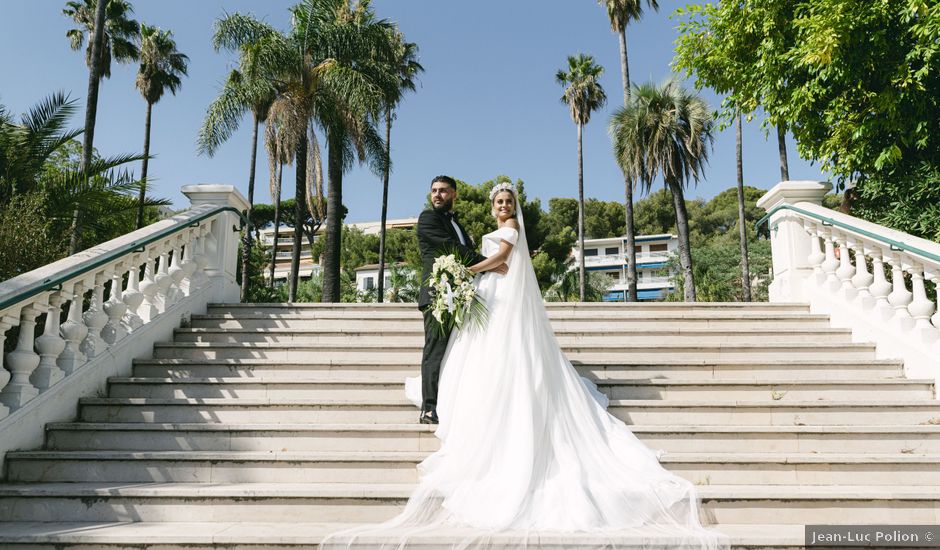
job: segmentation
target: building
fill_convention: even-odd
[[[356,275],[356,287],[358,291],[363,292],[371,291],[377,288],[378,284],[378,280],[379,264],[366,264],[355,269]],[[403,262],[395,264],[386,264],[384,274],[384,283],[383,288],[390,289],[391,271],[392,268],[403,268],[408,265]]]
[[[285,280],[289,277],[294,234],[293,228],[282,226],[278,232],[278,238],[274,277],[275,281]],[[306,235],[302,235],[302,246],[300,260],[299,277],[308,278],[322,269],[319,259],[315,262],[311,256],[309,244]],[[387,220],[386,225],[387,229],[414,229],[417,224],[418,218],[405,218],[403,219]],[[348,224],[347,227],[359,229],[364,233],[377,235],[380,233],[381,221]],[[272,227],[260,230],[261,239],[265,246],[272,246],[274,239],[274,229]],[[315,240],[322,237],[325,232],[325,224],[318,231],[314,237]],[[265,267],[264,276],[268,277],[269,267]]]
[[[670,256],[678,251],[678,236],[667,234],[637,236],[635,240],[638,283],[637,284],[638,300],[647,301],[660,299],[673,290],[672,276],[667,265]],[[600,272],[606,274],[611,280],[612,284],[607,294],[603,296],[603,301],[624,301],[627,288],[627,264],[625,252],[625,237],[617,237],[602,239],[588,239],[584,240],[585,254],[585,269],[589,272]],[[580,259],[577,245],[571,250],[576,262]]]

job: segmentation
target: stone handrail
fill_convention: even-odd
[[[757,202],[768,211],[773,259],[774,279],[769,288],[771,302],[809,302],[813,311],[829,314],[834,325],[852,328],[855,340],[876,342],[879,357],[904,359],[906,373],[913,377],[940,378],[940,313],[935,302],[928,295],[926,282],[940,283],[940,244],[874,224],[821,206],[822,199],[832,187],[826,182],[781,182]]]
[[[11,342],[5,347],[14,349],[0,359],[0,452],[35,443],[36,432],[41,437],[44,421],[62,420],[62,402],[73,411],[77,398],[98,391],[113,372],[129,372],[134,358],[150,354],[153,341],[166,340],[191,314],[204,311],[208,302],[238,301],[239,289],[235,280],[239,228],[247,202],[233,187],[222,185],[190,185],[181,190],[191,201],[192,209],[32,271],[0,283],[0,336],[5,342],[11,328],[18,327],[15,344]],[[45,320],[37,327],[39,317]]]

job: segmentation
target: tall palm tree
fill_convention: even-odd
[[[322,302],[339,302],[341,297],[340,263],[343,208],[342,203],[343,176],[356,158],[361,162],[369,161],[374,172],[381,173],[384,168],[387,150],[374,121],[380,116],[387,96],[400,85],[393,68],[385,61],[394,57],[393,24],[376,18],[368,0],[351,3],[347,0],[306,0],[293,9],[294,33],[304,43],[304,52],[313,60],[322,60],[330,65],[320,79],[321,85],[315,97],[313,115],[325,134],[327,150],[327,179],[328,187],[323,275]]]
[[[665,184],[672,194],[679,237],[679,258],[684,280],[684,297],[686,301],[696,301],[689,237],[688,219],[683,190],[691,179],[697,182],[707,161],[709,145],[713,142],[713,118],[706,103],[696,95],[682,88],[678,82],[668,81],[662,85],[645,84],[635,88],[630,104],[614,113],[610,123],[610,132],[613,138],[616,157],[624,173],[635,181],[640,182],[648,192],[656,178],[661,175]]]
[[[747,302],[751,302],[751,292],[749,268],[748,248],[745,209],[743,165],[742,136],[742,116],[739,110],[736,117],[736,159],[739,237],[740,241],[742,278],[743,299]]]
[[[72,18],[79,27],[68,30],[66,35],[73,50],[80,50],[88,34],[88,45],[86,49],[86,64],[89,68],[88,92],[86,100],[86,106],[81,169],[85,170],[92,162],[94,136],[97,108],[98,90],[101,78],[109,78],[112,58],[123,63],[134,61],[138,56],[138,50],[134,42],[139,30],[138,23],[129,17],[133,10],[127,0],[105,0],[100,3],[95,0],[73,0],[66,3],[63,14]],[[77,208],[73,213],[72,233],[69,250],[72,255],[81,249],[82,211]],[[101,28],[104,32],[95,32]]]
[[[231,71],[218,97],[210,104],[197,141],[200,153],[212,157],[220,145],[229,139],[239,127],[242,116],[249,111],[252,116],[252,135],[248,177],[248,220],[252,219],[257,158],[259,125],[267,121],[270,108],[276,96],[276,91],[271,81],[253,67],[255,60],[252,53],[256,44],[249,42],[234,44],[227,41],[223,20],[217,20],[214,26],[213,45],[217,52],[224,48],[239,52],[239,68]],[[249,283],[250,253],[253,244],[250,225],[246,230],[243,243],[241,301],[247,300]]]
[[[242,116],[246,111],[252,114],[252,135],[248,177],[248,220],[252,219],[256,170],[259,126],[267,120],[269,111],[275,96],[275,92],[268,82],[258,79],[251,81],[245,78],[242,72],[236,69],[230,73],[219,95],[209,106],[197,140],[199,153],[212,157],[222,143],[226,141],[238,128]],[[243,243],[242,268],[241,301],[247,301],[250,263],[249,259],[253,242],[250,225],[246,230]]]
[[[566,88],[560,101],[568,105],[571,117],[577,127],[578,175],[578,235],[580,255],[579,278],[579,297],[582,303],[585,299],[584,222],[583,161],[583,128],[589,121],[592,113],[606,104],[606,95],[599,81],[600,77],[604,70],[602,66],[596,64],[592,56],[580,54],[576,56],[569,56],[567,70],[559,70],[556,74],[556,82]]]
[[[398,86],[390,90],[385,99],[384,111],[386,127],[385,144],[386,148],[385,159],[385,167],[383,177],[383,192],[381,214],[377,300],[381,304],[384,300],[384,281],[386,246],[386,228],[389,182],[391,166],[391,148],[390,141],[392,121],[396,118],[394,112],[403,97],[405,91],[415,91],[415,79],[418,73],[424,70],[417,58],[418,46],[413,43],[406,42],[403,35],[395,30],[393,38],[395,46],[393,58],[389,60],[393,72],[398,78]]]
[[[140,189],[136,225],[138,229],[143,226],[145,198],[150,150],[151,119],[153,106],[161,99],[167,90],[174,95],[181,85],[181,77],[187,75],[188,65],[188,57],[178,51],[171,31],[161,29],[157,27],[141,24],[140,29],[140,64],[136,80],[136,86],[147,104],[145,123],[144,147],[141,174],[142,185]]]
[[[629,73],[626,30],[630,22],[638,21],[643,17],[643,0],[597,0],[606,7],[612,30],[619,35],[620,57],[624,99],[624,106],[629,104],[631,84]],[[637,279],[635,237],[635,225],[633,207],[633,201],[634,183],[625,176],[625,222],[628,288],[626,297],[627,301],[637,301]],[[646,0],[647,7],[658,11],[659,6],[656,0]]]

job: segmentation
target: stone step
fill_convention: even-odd
[[[401,510],[411,490],[411,484],[210,483],[175,483],[137,484],[107,482],[99,483],[0,484],[0,521],[67,522],[133,521],[158,522],[248,521],[293,523],[315,520],[326,522],[375,522],[390,518]],[[844,523],[848,517],[853,524],[884,523],[937,524],[940,487],[924,485],[914,486],[806,486],[710,485],[697,488],[702,504],[701,516],[704,524],[813,524]]]
[[[417,424],[367,424],[247,423],[243,424],[198,422],[194,423],[68,422],[48,424],[46,428],[46,448],[52,450],[195,451],[360,451],[404,452],[435,451],[440,447],[432,426]],[[694,453],[750,452],[797,453],[861,453],[919,455],[940,455],[940,425],[842,426],[763,426],[631,425],[630,430],[649,447],[669,452]]]
[[[667,358],[675,362],[732,359],[764,360],[777,359],[807,359],[824,360],[832,358],[865,360],[875,358],[875,347],[871,344],[798,342],[782,344],[748,342],[728,344],[700,343],[691,340],[683,343],[668,341],[645,345],[625,345],[614,342],[600,342],[562,345],[562,349],[571,361],[585,362],[629,357],[631,361],[645,361]],[[409,342],[370,342],[364,341],[351,348],[342,344],[319,344],[297,343],[292,344],[180,342],[158,343],[154,345],[154,358],[226,359],[263,358],[274,360],[302,361],[326,358],[368,361],[378,355],[385,357],[395,356],[419,363],[422,345]]]
[[[720,344],[756,342],[780,344],[805,342],[852,343],[851,329],[822,329],[808,330],[802,327],[796,328],[766,329],[762,328],[732,329],[696,328],[684,329],[665,328],[655,329],[636,327],[632,329],[612,329],[599,331],[556,329],[555,333],[561,346],[594,343],[611,343],[637,345],[647,345],[661,343],[664,339],[672,342],[693,341],[697,343],[716,343]],[[354,345],[377,342],[395,345],[423,346],[424,333],[421,327],[411,327],[396,327],[397,330],[385,330],[391,327],[384,327],[371,330],[358,329],[347,331],[326,327],[319,329],[296,329],[276,328],[254,329],[225,329],[193,328],[177,329],[174,334],[174,342],[201,342],[244,343],[255,342],[288,344],[292,343]]]
[[[5,550],[35,550],[40,545],[73,549],[122,549],[158,548],[162,550],[216,550],[220,548],[242,550],[314,548],[326,535],[348,528],[352,524],[301,521],[288,524],[250,521],[234,522],[221,520],[214,522],[60,522],[52,524],[40,522],[8,522],[0,525],[0,542]],[[618,550],[645,548],[649,550],[674,550],[675,545],[659,537],[650,537],[639,546],[634,546],[632,536],[611,534],[599,536],[585,533],[563,534],[546,532],[508,533],[500,534],[498,541],[489,540],[491,550],[517,550],[537,536],[540,550],[599,550],[614,544]],[[728,536],[734,550],[793,550],[804,547],[804,529],[802,525],[766,524],[721,524],[713,528]],[[435,531],[410,538],[408,548],[419,550],[438,550],[461,540],[462,531],[451,529]],[[651,546],[653,540],[662,541],[661,546]],[[368,546],[357,544],[357,548],[368,550]]]
[[[787,379],[740,380],[646,379],[642,380],[597,380],[599,389],[613,399],[687,399],[710,398],[717,400],[772,400],[777,401],[895,399],[930,400],[934,398],[933,381],[902,379],[871,381],[840,380],[827,382]],[[233,377],[215,378],[146,377],[110,378],[108,397],[187,398],[226,398],[317,399],[397,398],[404,394],[404,381],[403,377],[378,376],[369,380],[335,377],[314,377],[290,379]]]
[[[630,331],[635,330],[690,330],[707,328],[726,330],[760,329],[765,330],[785,329],[826,330],[831,328],[828,317],[823,315],[786,314],[782,315],[748,316],[743,317],[729,316],[715,318],[710,316],[679,317],[675,316],[650,318],[640,317],[555,318],[550,320],[555,331],[578,331],[596,333],[608,330]],[[252,330],[267,330],[271,329],[380,332],[408,332],[423,331],[423,321],[419,318],[384,319],[380,318],[342,319],[314,319],[287,316],[237,317],[222,315],[204,315],[191,317],[191,327],[201,329]]]
[[[743,312],[764,311],[809,313],[809,306],[803,303],[735,302],[638,302],[634,303],[616,302],[545,302],[545,307],[548,312],[652,312],[675,311],[736,311]],[[206,309],[211,313],[221,312],[228,313],[304,312],[309,313],[337,312],[350,313],[366,313],[403,311],[418,313],[417,303],[230,303],[209,303]]]
[[[362,399],[352,402],[346,400],[304,399],[286,400],[209,398],[199,399],[97,398],[82,398],[79,403],[80,420],[95,422],[257,422],[270,423],[283,421],[321,423],[404,423],[417,422],[417,408],[403,399]],[[722,403],[711,400],[611,400],[608,411],[628,424],[668,425],[675,424],[724,425],[861,425],[940,424],[940,402],[932,401],[745,401]]]
[[[583,361],[571,361],[582,375],[598,380],[645,379],[653,378],[715,380],[748,380],[778,378],[797,378],[805,380],[878,380],[903,378],[903,365],[896,360],[870,359],[861,360],[836,358],[823,360],[817,358],[752,360],[748,358],[711,360],[693,359],[681,362],[665,356],[643,361],[628,354],[614,359]],[[294,379],[314,376],[350,378],[366,380],[377,378],[415,376],[420,372],[420,361],[395,355],[381,356],[376,354],[367,361],[352,359],[319,357],[308,360],[274,360],[262,358],[216,359],[181,359],[171,358],[134,360],[133,375],[141,377],[229,377]]]
[[[324,451],[280,451],[276,452],[240,451],[23,451],[7,453],[8,481],[12,483],[91,482],[246,483],[418,483],[417,464],[428,456],[430,452]],[[660,458],[662,466],[698,485],[878,485],[902,485],[916,478],[921,485],[940,485],[940,456],[892,454],[875,454],[711,453],[669,453]]]

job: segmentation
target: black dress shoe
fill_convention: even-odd
[[[422,424],[439,424],[439,420],[436,411],[432,410],[423,413],[419,418],[419,422]]]

